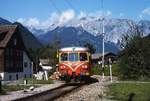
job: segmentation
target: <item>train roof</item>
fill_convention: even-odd
[[[67,51],[88,51],[90,49],[83,47],[63,47],[65,48],[61,48],[59,51],[65,52],[65,51],[69,52]]]

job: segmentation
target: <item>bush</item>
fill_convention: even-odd
[[[128,41],[127,39],[126,42],[125,48],[121,53],[121,55],[118,62],[119,64],[119,77],[122,79],[140,80],[148,80],[149,77],[150,79],[150,60],[149,62],[150,58],[150,38],[149,36],[147,37],[142,38],[140,34],[140,32],[138,32],[132,35],[133,36],[128,37]]]
[[[91,70],[92,74],[98,75],[102,75],[103,71],[101,66],[99,65],[94,66]],[[118,74],[119,68],[117,64],[112,64],[112,75],[114,76],[118,76]],[[104,74],[107,76],[111,75],[110,74],[110,70],[109,65],[105,65]]]

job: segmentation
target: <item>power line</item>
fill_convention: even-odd
[[[101,0],[101,7],[102,11],[104,7],[103,3],[103,0]]]
[[[73,9],[74,9],[77,13],[78,9],[74,7],[72,3],[68,0],[63,0],[66,1],[67,4]]]
[[[53,1],[54,0],[49,0],[51,4],[57,11],[61,16],[61,12],[62,12],[56,5]]]

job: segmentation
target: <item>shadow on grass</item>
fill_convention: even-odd
[[[133,101],[133,99],[135,95],[135,93],[130,93],[128,96],[128,101]]]
[[[98,79],[94,78],[89,77],[91,78],[89,78],[89,83],[94,83],[98,82]]]

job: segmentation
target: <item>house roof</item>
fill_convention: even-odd
[[[17,27],[17,25],[0,25],[0,48],[5,48],[11,37],[15,31]]]
[[[11,38],[13,34],[14,34],[17,29],[17,25],[0,25],[0,48],[4,48],[8,45],[7,44]],[[25,50],[25,51],[31,60],[33,61],[33,60],[26,48],[24,44],[24,41],[23,43]],[[22,36],[21,37],[22,39]],[[0,52],[0,54],[1,54],[1,53]]]
[[[88,48],[82,47],[64,47],[66,48],[62,48],[58,51],[66,52],[67,51],[88,51]]]
[[[104,55],[101,53],[95,53],[97,54],[92,54],[92,57],[90,58],[94,59],[98,59],[102,57]],[[106,52],[105,51],[104,56],[112,54],[111,55],[117,56],[113,53],[111,52],[110,52]]]

